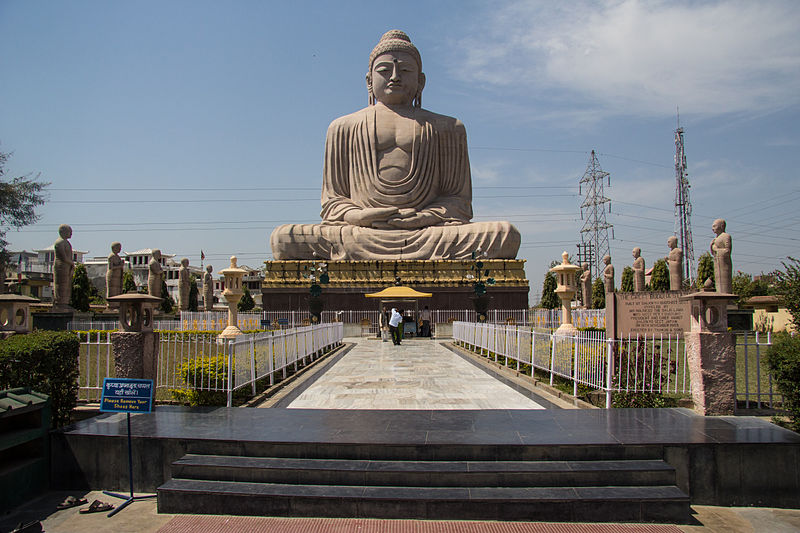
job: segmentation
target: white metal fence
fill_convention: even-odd
[[[579,328],[586,328],[590,327],[599,328],[605,328],[605,309],[573,309],[571,312],[573,325]],[[542,309],[536,308],[531,310],[530,315],[530,322],[523,322],[528,323],[535,327],[555,329],[561,325],[561,309]]]
[[[612,393],[616,391],[636,392],[683,393],[688,391],[685,344],[679,336],[639,337],[619,340],[606,339],[603,331],[582,331],[575,335],[563,336],[538,328],[482,323],[455,322],[453,326],[453,339],[464,347],[497,360],[502,357],[507,365],[516,365],[517,370],[524,364],[548,373],[551,385],[556,375],[573,382],[573,394],[577,396],[578,384],[606,391],[606,406],[610,407]]]
[[[291,366],[296,370],[301,362],[308,363],[342,342],[343,326],[340,322],[268,332],[240,335],[229,341],[219,342],[215,334],[169,331],[161,332],[156,377],[157,399],[169,399],[173,389],[195,391],[219,392],[227,394],[227,406],[232,405],[232,392],[250,385],[254,395],[256,381],[267,378],[273,385],[276,372],[286,376]],[[78,333],[81,344],[79,355],[79,384],[78,399],[82,401],[99,401],[104,377],[115,377],[113,350],[107,333],[103,332]]]

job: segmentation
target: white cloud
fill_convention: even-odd
[[[725,113],[758,113],[797,105],[800,100],[800,3],[789,0],[762,2],[739,0],[707,2],[622,0],[585,0],[577,2],[512,2],[482,15],[479,24],[454,46],[461,60],[454,73],[463,78],[549,100],[553,107],[577,96],[580,107],[615,115],[636,114],[665,117],[675,113],[675,106],[695,115],[715,115]]]

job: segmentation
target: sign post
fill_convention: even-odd
[[[131,426],[131,412],[138,413],[148,413],[152,411],[153,401],[153,380],[145,379],[105,378],[103,384],[100,412],[125,412],[127,416],[127,428],[130,495],[128,496],[104,490],[104,494],[121,499],[127,500],[111,511],[107,516],[112,516],[134,501],[144,499],[156,497],[157,495],[148,495],[134,496]]]

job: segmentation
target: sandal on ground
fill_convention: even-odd
[[[76,498],[70,495],[64,499],[64,501],[57,505],[57,510],[61,510],[66,509],[80,505],[86,504],[87,500],[84,498]]]
[[[108,503],[99,500],[95,500],[86,508],[80,509],[80,513],[84,514],[100,512],[108,511],[114,509],[114,506]]]

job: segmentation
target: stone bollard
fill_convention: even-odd
[[[703,415],[733,415],[736,407],[735,388],[735,375],[736,355],[734,334],[727,331],[727,304],[737,296],[730,294],[702,291],[681,297],[691,301],[691,320],[690,331],[685,333],[688,364],[690,373],[692,397],[695,411]]]
[[[153,296],[140,294],[125,294],[107,299],[119,304],[120,310],[120,323],[124,331],[111,333],[110,337],[115,359],[116,378],[136,378],[156,380],[159,349],[160,334],[153,330],[154,307],[160,303],[161,299]]]

